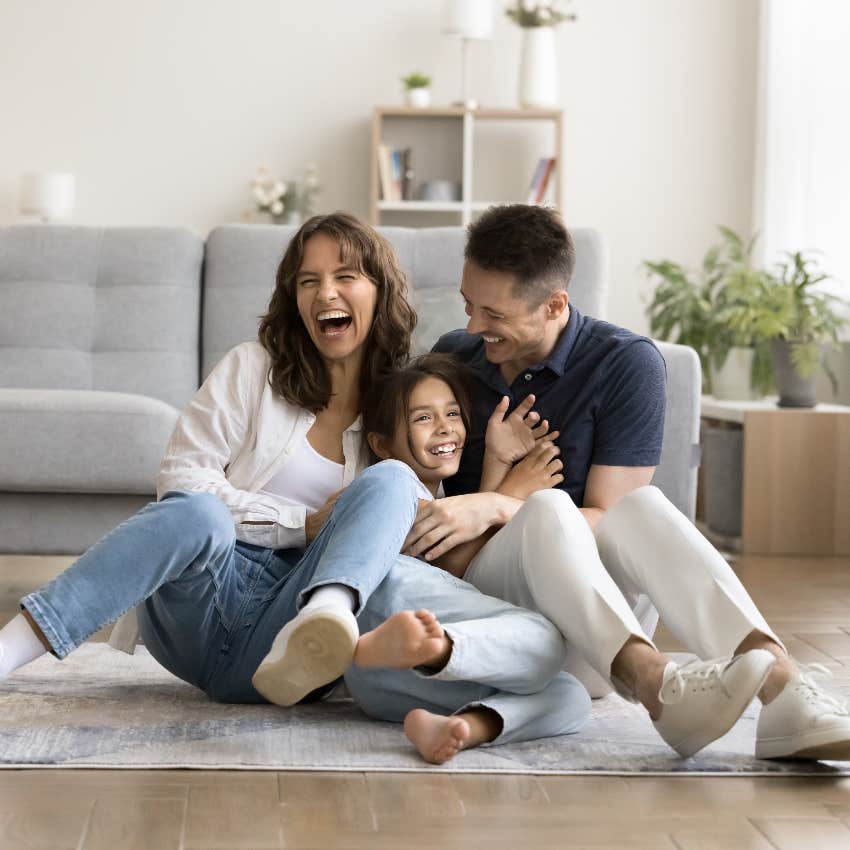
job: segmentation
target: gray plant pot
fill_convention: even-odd
[[[802,377],[794,367],[791,357],[791,351],[793,343],[778,339],[772,341],[772,355],[774,375],[774,379],[779,395],[778,406],[793,408],[813,408],[816,404],[816,373],[809,377]]]

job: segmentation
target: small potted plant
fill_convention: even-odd
[[[432,80],[428,75],[418,71],[414,71],[400,79],[405,87],[405,99],[408,106],[420,108],[424,108],[430,106],[430,87]]]
[[[781,407],[813,407],[816,403],[816,373],[819,365],[823,368],[831,383],[834,393],[837,389],[837,381],[824,356],[825,345],[838,345],[840,331],[846,322],[834,309],[843,301],[837,297],[818,289],[818,284],[828,279],[828,275],[821,271],[815,259],[798,252],[787,252],[785,261],[779,265],[768,292],[764,307],[765,332],[772,344],[774,374]]]

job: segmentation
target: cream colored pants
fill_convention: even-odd
[[[610,691],[611,662],[632,634],[650,642],[660,615],[667,627],[687,649],[705,660],[730,655],[747,635],[756,629],[781,644],[726,561],[656,487],[646,486],[631,492],[604,514],[594,533],[567,493],[553,489],[535,492],[513,518],[482,549],[470,564],[464,578],[485,593],[542,613],[560,629],[570,648],[565,669],[580,679],[594,698]]]

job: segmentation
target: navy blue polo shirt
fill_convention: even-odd
[[[498,366],[487,361],[482,337],[457,330],[443,335],[432,350],[453,354],[472,368],[477,380],[473,395],[472,425],[457,474],[443,483],[446,496],[478,491],[485,444],[484,436],[488,419],[503,396],[509,396],[511,410],[531,392],[537,397],[533,409],[550,422],[550,430],[560,430],[558,441],[565,479],[558,487],[567,491],[576,505],[582,506],[588,471],[592,464],[615,466],[657,466],[660,460],[664,425],[666,364],[651,340],[620,327],[579,313],[570,305],[570,317],[549,358],[520,372],[509,387]]]

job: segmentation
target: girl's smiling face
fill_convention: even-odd
[[[436,493],[439,482],[457,472],[467,432],[461,415],[461,409],[452,390],[446,382],[434,376],[426,376],[411,391],[405,418],[397,424],[391,442],[373,433],[368,436],[370,445],[377,456],[383,459],[392,457],[408,464],[431,492]]]

